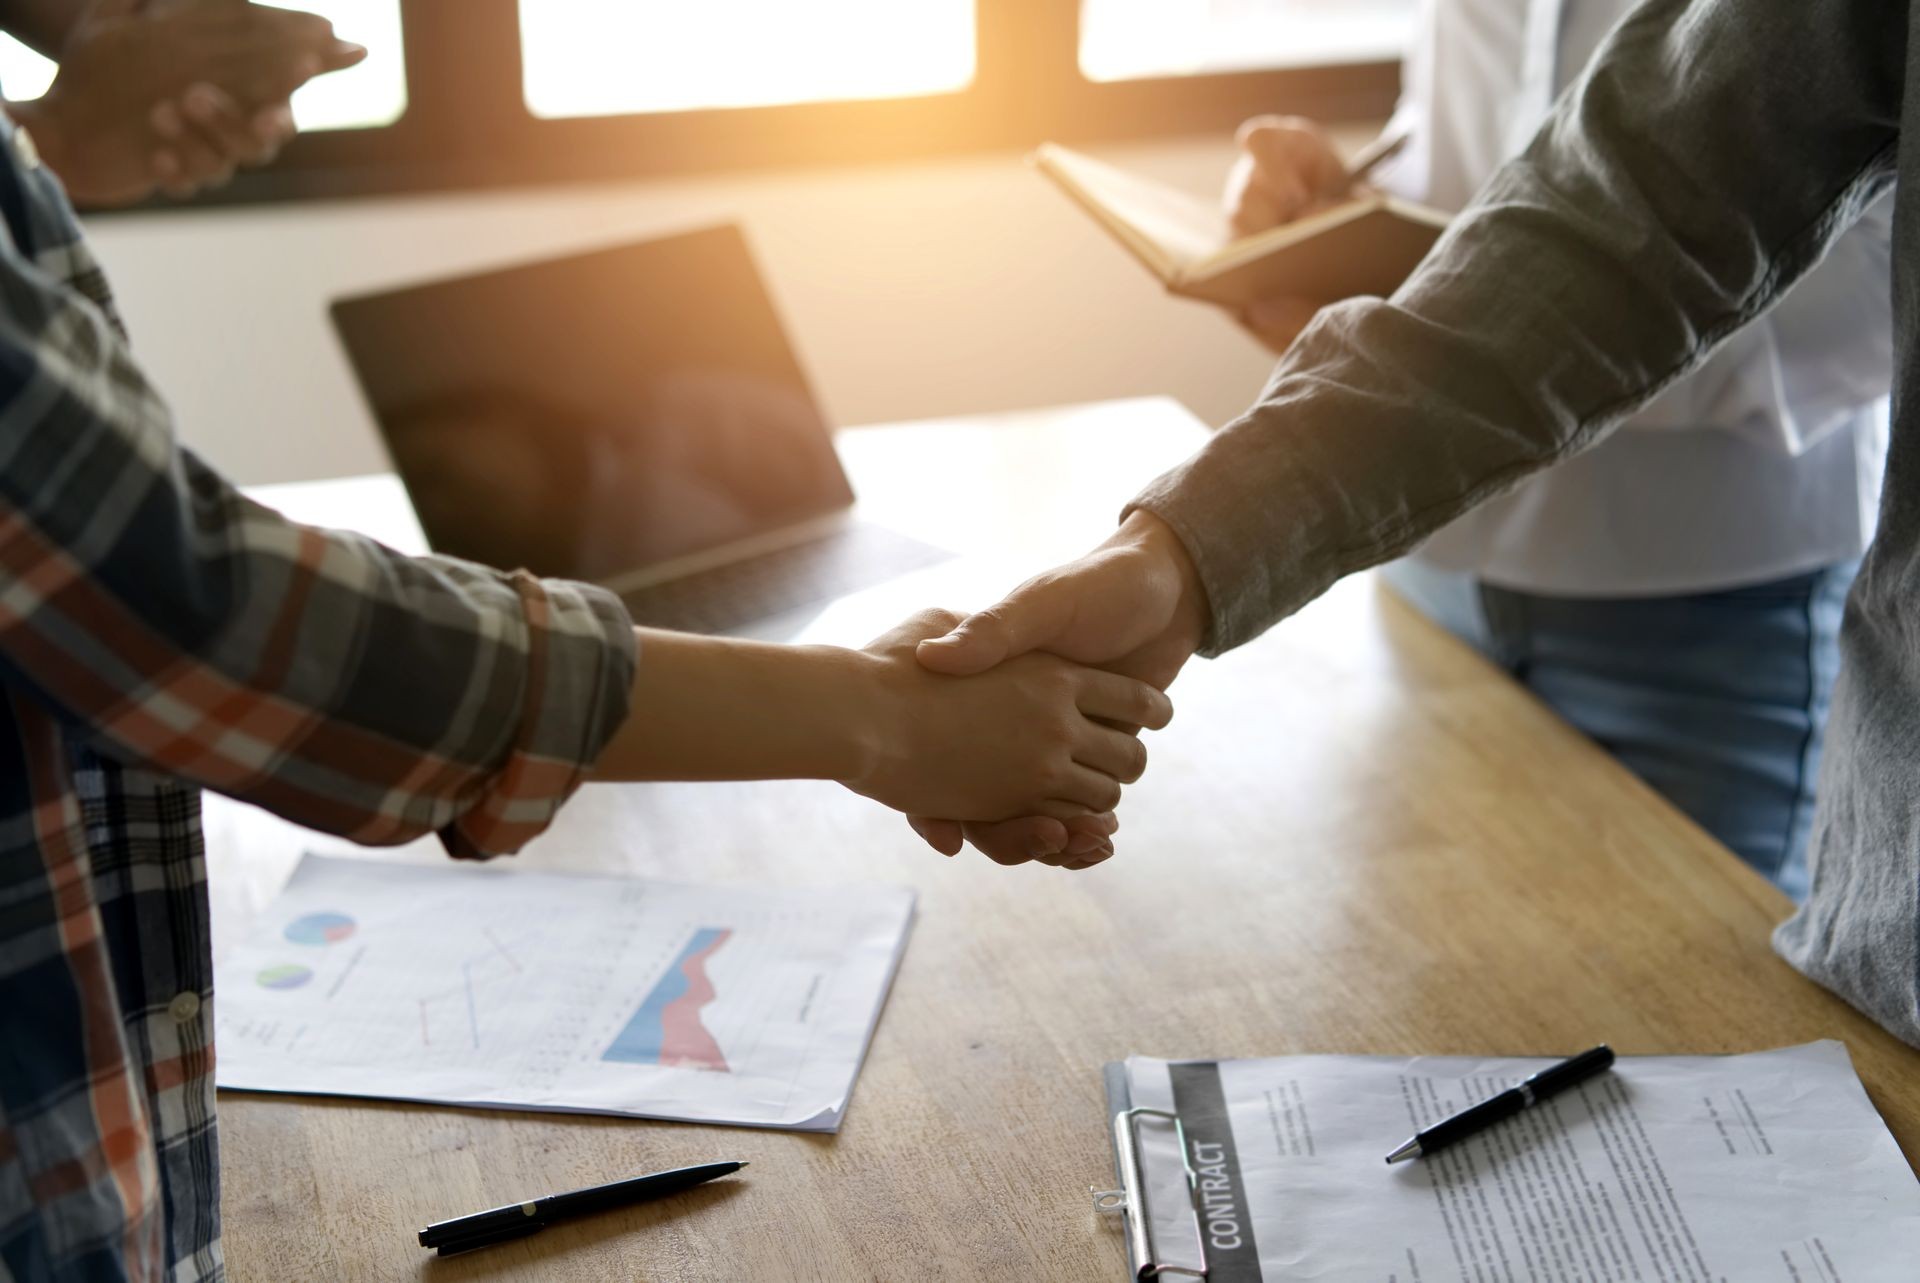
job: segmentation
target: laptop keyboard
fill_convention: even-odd
[[[857,524],[822,537],[622,594],[636,624],[696,633],[721,633],[787,612],[822,603],[950,558],[953,554],[882,526]]]

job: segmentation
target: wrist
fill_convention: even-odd
[[[1147,561],[1150,575],[1168,584],[1175,597],[1171,630],[1197,650],[1209,632],[1211,617],[1207,592],[1193,557],[1176,531],[1164,519],[1144,508],[1135,508],[1128,513],[1109,544],[1125,548]]]
[[[810,778],[831,780],[855,789],[878,770],[886,745],[893,741],[891,713],[895,702],[890,693],[883,659],[860,651],[830,646],[792,647],[790,657],[797,670],[807,734],[805,773]]]
[[[595,764],[595,777],[605,780],[855,779],[871,770],[886,730],[875,713],[877,682],[863,670],[862,655],[834,648],[788,646],[638,629],[639,655],[627,719]]]

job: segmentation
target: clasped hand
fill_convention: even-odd
[[[922,668],[953,677],[1013,670],[1039,653],[1085,665],[1093,665],[1164,691],[1205,638],[1209,614],[1198,572],[1177,535],[1160,519],[1141,509],[1130,515],[1114,536],[1083,558],[1029,580],[997,605],[959,621],[955,627],[918,643],[914,654]],[[933,848],[952,856],[968,841],[996,862],[1011,864],[1035,859],[1079,868],[1112,854],[1111,836],[1118,824],[1110,809],[1078,816],[1046,808],[1021,818],[989,823],[932,818],[961,812],[909,807],[911,825]],[[1152,725],[1136,717],[1086,710],[1131,730]]]
[[[63,35],[58,76],[42,99],[9,104],[8,111],[27,127],[42,156],[76,200],[89,205],[116,205],[141,200],[157,189],[179,197],[228,180],[236,168],[269,162],[295,131],[289,96],[312,77],[352,66],[366,57],[365,48],[336,38],[327,19],[266,5],[234,4],[227,0],[95,0]]]
[[[1166,694],[1147,682],[1042,653],[1018,654],[963,678],[937,673],[917,661],[917,647],[951,634],[963,621],[947,611],[928,611],[914,617],[866,647],[864,654],[877,662],[877,718],[859,771],[841,780],[848,788],[910,814],[967,815],[1005,822],[1011,838],[1040,823],[1059,833],[1072,826],[1084,840],[1046,844],[996,842],[987,852],[1004,864],[1035,860],[1073,868],[1085,868],[1111,855],[1112,814],[1123,789],[1144,773],[1148,754],[1134,730],[1163,728],[1173,716]]]

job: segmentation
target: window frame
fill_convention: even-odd
[[[389,126],[308,133],[293,140],[274,164],[183,204],[157,202],[140,208],[175,208],[542,184],[636,179],[736,170],[879,163],[979,151],[1025,149],[1045,140],[1090,143],[1231,130],[1242,118],[1264,112],[1302,114],[1333,122],[1385,118],[1398,92],[1398,60],[1107,82],[1090,82],[1079,69],[1077,0],[976,0],[977,64],[973,83],[960,91],[917,97],[557,119],[535,118],[524,101],[517,0],[401,0],[408,101],[404,114]]]

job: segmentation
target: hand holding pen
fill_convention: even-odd
[[[1295,220],[1352,195],[1378,167],[1399,153],[1410,137],[1404,133],[1380,136],[1346,161],[1320,126],[1303,118],[1265,116],[1246,121],[1236,135],[1240,154],[1228,180],[1225,203],[1235,235],[1251,236]]]
[[[1225,201],[1234,234],[1241,236],[1253,235],[1296,220],[1320,208],[1361,193],[1366,178],[1407,145],[1408,134],[1383,135],[1346,162],[1324,130],[1309,120],[1268,116],[1251,120],[1242,125],[1237,138],[1241,153],[1229,179]],[[1239,317],[1243,325],[1273,353],[1282,354],[1328,299],[1279,296],[1256,300]]]

